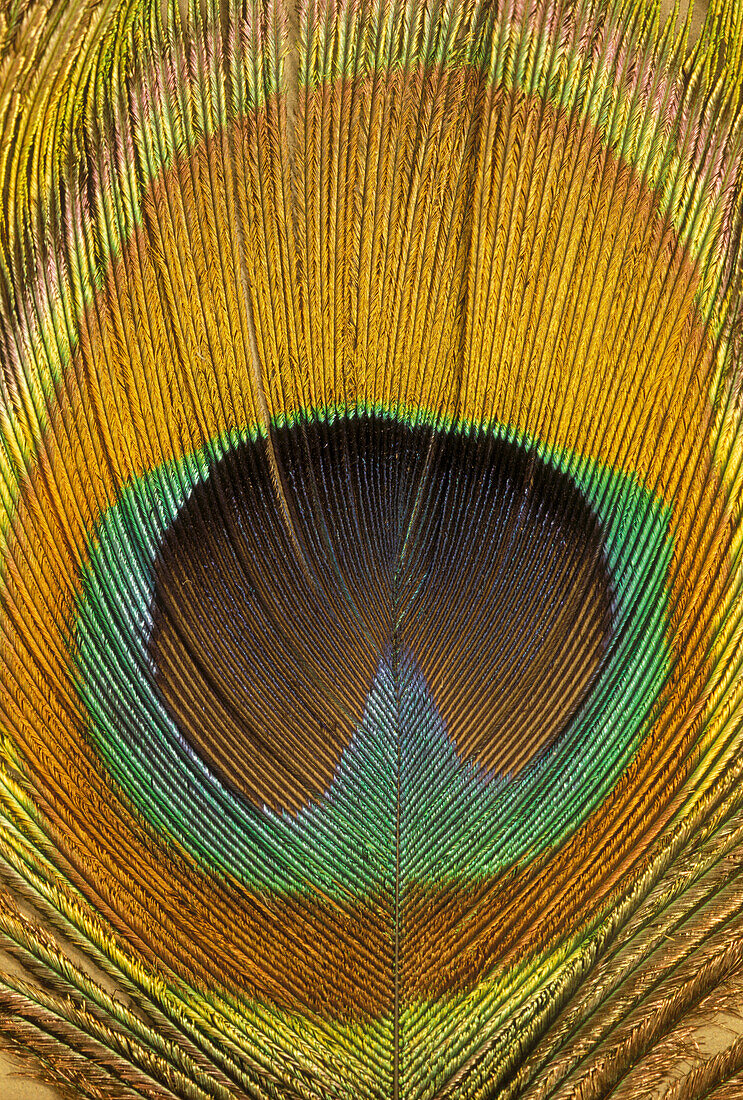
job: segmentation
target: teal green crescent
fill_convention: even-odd
[[[412,663],[402,680],[405,685],[398,715],[390,682],[389,654],[380,663],[364,714],[326,792],[295,814],[253,805],[222,782],[179,731],[159,694],[146,644],[152,627],[153,569],[160,541],[195,485],[208,479],[214,461],[248,436],[234,436],[131,482],[102,518],[85,567],[74,646],[81,699],[89,714],[88,733],[114,776],[154,827],[173,837],[206,866],[223,870],[254,888],[296,892],[312,882],[328,893],[359,896],[376,888],[389,874],[397,790],[393,781],[395,745],[417,737],[417,750],[399,772],[412,795],[401,798],[402,832],[416,839],[400,870],[406,881],[478,880],[558,842],[590,813],[612,786],[642,739],[668,667],[665,580],[672,549],[669,512],[632,479],[592,462],[520,443],[570,476],[600,521],[613,588],[612,644],[589,696],[563,735],[519,775],[493,774],[474,761],[463,767],[423,678]]]

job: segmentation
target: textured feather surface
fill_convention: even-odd
[[[741,654],[741,204],[743,5],[715,0],[694,47],[688,22],[642,0],[90,0],[3,5],[0,26],[0,724],[0,934],[8,965],[0,976],[2,1041],[66,1096],[98,1098],[615,1098],[649,1094],[700,1022],[735,1004],[743,970]],[[741,1039],[670,1086],[675,1098],[734,1097],[743,1072]]]

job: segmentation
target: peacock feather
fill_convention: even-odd
[[[664,1093],[675,1100],[743,1096],[743,1038],[663,1084],[702,1022],[743,1004],[743,549],[742,309],[743,3],[714,0],[695,42],[689,16],[644,0],[4,0],[0,6],[0,797],[0,1034],[7,1050],[72,1100],[486,1100],[630,1100]]]

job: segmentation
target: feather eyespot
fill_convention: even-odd
[[[569,0],[370,4],[241,0],[56,0],[0,6],[0,763],[0,932],[17,968],[0,975],[0,1033],[79,1097],[464,1100],[639,1096],[697,1013],[720,1005],[739,967],[741,752],[741,463],[740,372],[743,29],[736,0],[715,0],[694,55],[676,15],[662,28],[654,2]],[[676,1090],[706,1096],[743,1066],[737,1046]],[[70,941],[83,950],[89,974],[69,954]]]

